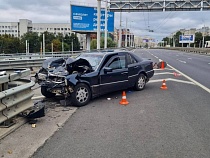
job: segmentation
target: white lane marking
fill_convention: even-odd
[[[177,59],[179,62],[186,63],[186,61],[184,61]]]
[[[166,68],[162,69],[152,69],[157,71],[170,70],[174,70],[169,68]]]
[[[180,71],[176,69],[170,65],[168,63],[168,66],[175,70],[177,72],[181,74],[183,75],[181,76],[183,76],[194,83],[198,86],[200,87],[209,93],[210,93],[210,89],[206,87],[200,83],[186,75]]]
[[[160,73],[156,73],[153,75],[158,75],[169,74],[173,74],[175,73],[167,72],[164,72]]]
[[[162,82],[163,80],[170,81],[178,82],[183,83],[194,85],[196,85],[196,84],[190,81],[180,80],[171,78],[167,78],[165,79],[159,79],[155,80],[151,80],[147,83],[151,83]]]
[[[158,59],[158,57],[154,55],[153,56]]]
[[[190,60],[192,60],[192,58],[187,58]]]
[[[180,55],[175,55],[178,56]]]

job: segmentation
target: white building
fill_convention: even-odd
[[[29,32],[37,32],[39,36],[40,35],[46,31],[55,35],[57,35],[60,33],[64,35],[65,36],[66,34],[69,35],[71,34],[70,25],[70,23],[32,23],[32,21],[27,19],[20,19],[19,22],[0,22],[0,35],[2,35],[6,34],[11,35],[15,37],[20,37],[26,33]],[[80,44],[85,50],[86,37],[84,34],[77,34],[77,36],[80,42]]]
[[[0,22],[0,35],[2,35],[6,34],[11,35],[15,37],[21,37],[23,34],[28,32],[32,30],[32,21],[30,20],[24,19],[20,19],[19,22]]]
[[[33,29],[32,27],[32,32],[36,32],[40,35],[44,32],[46,31],[50,33],[53,33],[54,35],[58,35],[58,33],[60,33],[64,35],[68,34],[69,35],[71,34],[70,27],[70,23],[33,23],[32,25]]]

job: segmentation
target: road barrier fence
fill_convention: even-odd
[[[33,81],[26,79],[22,79],[30,75],[30,69],[5,69],[4,71],[0,71],[0,101],[1,99],[0,106],[0,123],[2,126],[5,122],[10,120],[22,112],[32,107],[33,105],[31,98],[34,94],[32,90],[31,91],[31,87],[33,87],[35,83]]]

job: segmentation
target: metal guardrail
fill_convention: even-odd
[[[20,59],[16,58],[0,60],[0,70],[8,69],[19,68],[26,68],[41,67],[41,66],[43,62],[43,61],[47,59],[47,57],[43,58],[36,58],[30,59],[32,58],[28,59]],[[62,57],[64,58],[71,57],[71,55],[60,55],[58,56],[52,56],[55,57]],[[51,55],[50,57],[52,57]]]
[[[182,51],[192,53],[196,53],[206,55],[210,55],[210,48],[198,48],[184,47],[159,47],[156,49],[160,49],[175,50]]]
[[[40,67],[45,59],[46,58],[39,59],[39,58],[37,59],[20,59],[6,60],[0,61],[0,70],[10,69],[17,68],[27,68],[36,67]]]
[[[0,79],[0,101],[1,99],[0,106],[0,124],[10,119],[33,106],[33,104],[31,98],[34,95],[32,89],[31,91],[31,87],[35,84],[33,81],[25,79],[20,79],[29,75],[30,75],[30,69],[7,69],[1,74]]]
[[[1,54],[0,52],[0,58],[1,60],[6,59],[26,59],[41,58],[57,57],[68,57],[73,55],[77,55],[83,52],[88,52],[86,51],[76,51],[72,52],[47,52],[43,55],[44,54],[39,52],[37,53],[27,53],[29,54],[24,53],[8,54]]]

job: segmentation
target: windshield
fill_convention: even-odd
[[[103,57],[103,54],[81,54],[81,55],[77,57],[77,59],[81,59],[79,58],[85,59],[89,62],[93,69],[94,70],[96,70],[100,63]]]

